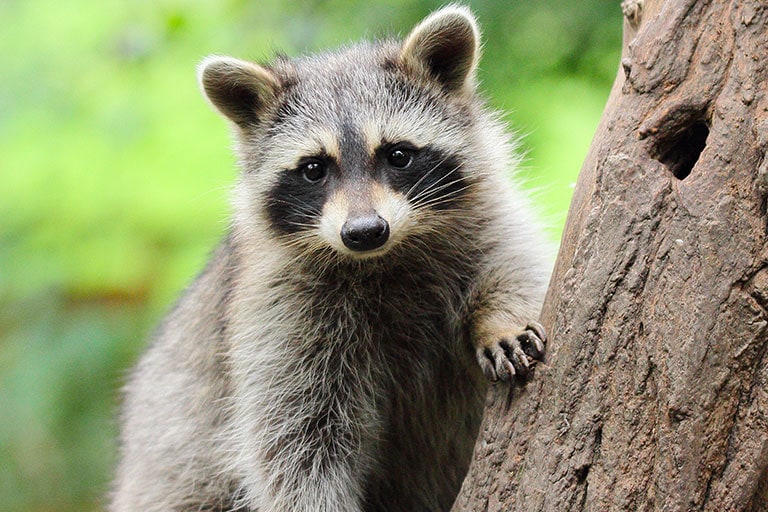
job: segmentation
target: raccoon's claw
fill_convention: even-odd
[[[480,348],[477,352],[477,358],[484,373],[491,381],[503,381],[516,380],[525,381],[529,375],[532,364],[535,360],[541,360],[544,354],[547,337],[543,327],[535,321],[526,326],[523,332],[512,338],[502,337],[492,344]]]
[[[519,340],[523,350],[528,357],[536,360],[540,360],[544,354],[547,337],[546,333],[542,325],[537,322],[531,321],[526,327],[523,333],[519,334],[516,338]]]

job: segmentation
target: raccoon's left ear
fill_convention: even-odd
[[[478,27],[475,19],[468,7],[452,5],[432,13],[414,28],[405,40],[401,50],[401,62],[409,69],[422,73],[426,72],[432,79],[436,80],[449,92],[469,93],[474,89],[476,68],[479,55],[480,40]]]
[[[260,123],[265,112],[275,103],[280,87],[278,80],[271,72],[256,64],[229,57],[209,56],[198,67],[198,78],[201,88],[208,99],[215,108],[242,129],[252,128]]]

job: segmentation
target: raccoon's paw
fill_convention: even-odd
[[[547,338],[544,328],[538,322],[530,322],[523,331],[515,336],[502,336],[495,339],[491,342],[478,348],[476,353],[478,361],[485,375],[492,381],[506,381],[513,380],[526,381],[533,363],[543,357]]]

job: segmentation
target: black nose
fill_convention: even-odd
[[[361,252],[376,249],[384,245],[389,236],[389,226],[386,220],[385,220],[377,214],[370,214],[361,216],[348,218],[341,229],[341,238],[345,246],[352,250]]]

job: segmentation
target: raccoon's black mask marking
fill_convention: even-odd
[[[436,210],[455,208],[459,203],[468,185],[467,179],[461,169],[458,158],[444,153],[430,146],[418,148],[407,142],[383,143],[372,156],[368,155],[363,142],[358,136],[352,136],[346,127],[342,132],[340,148],[342,152],[341,163],[327,155],[312,155],[308,157],[325,163],[328,172],[325,178],[315,183],[307,181],[300,170],[301,164],[295,169],[287,169],[281,172],[277,182],[267,195],[266,206],[267,216],[273,229],[281,235],[290,235],[309,229],[316,225],[322,213],[324,204],[335,191],[341,188],[363,187],[372,180],[406,197],[415,208],[430,208]],[[389,162],[388,156],[394,147],[405,147],[413,158],[405,168],[396,167]],[[375,205],[371,205],[372,213]]]

